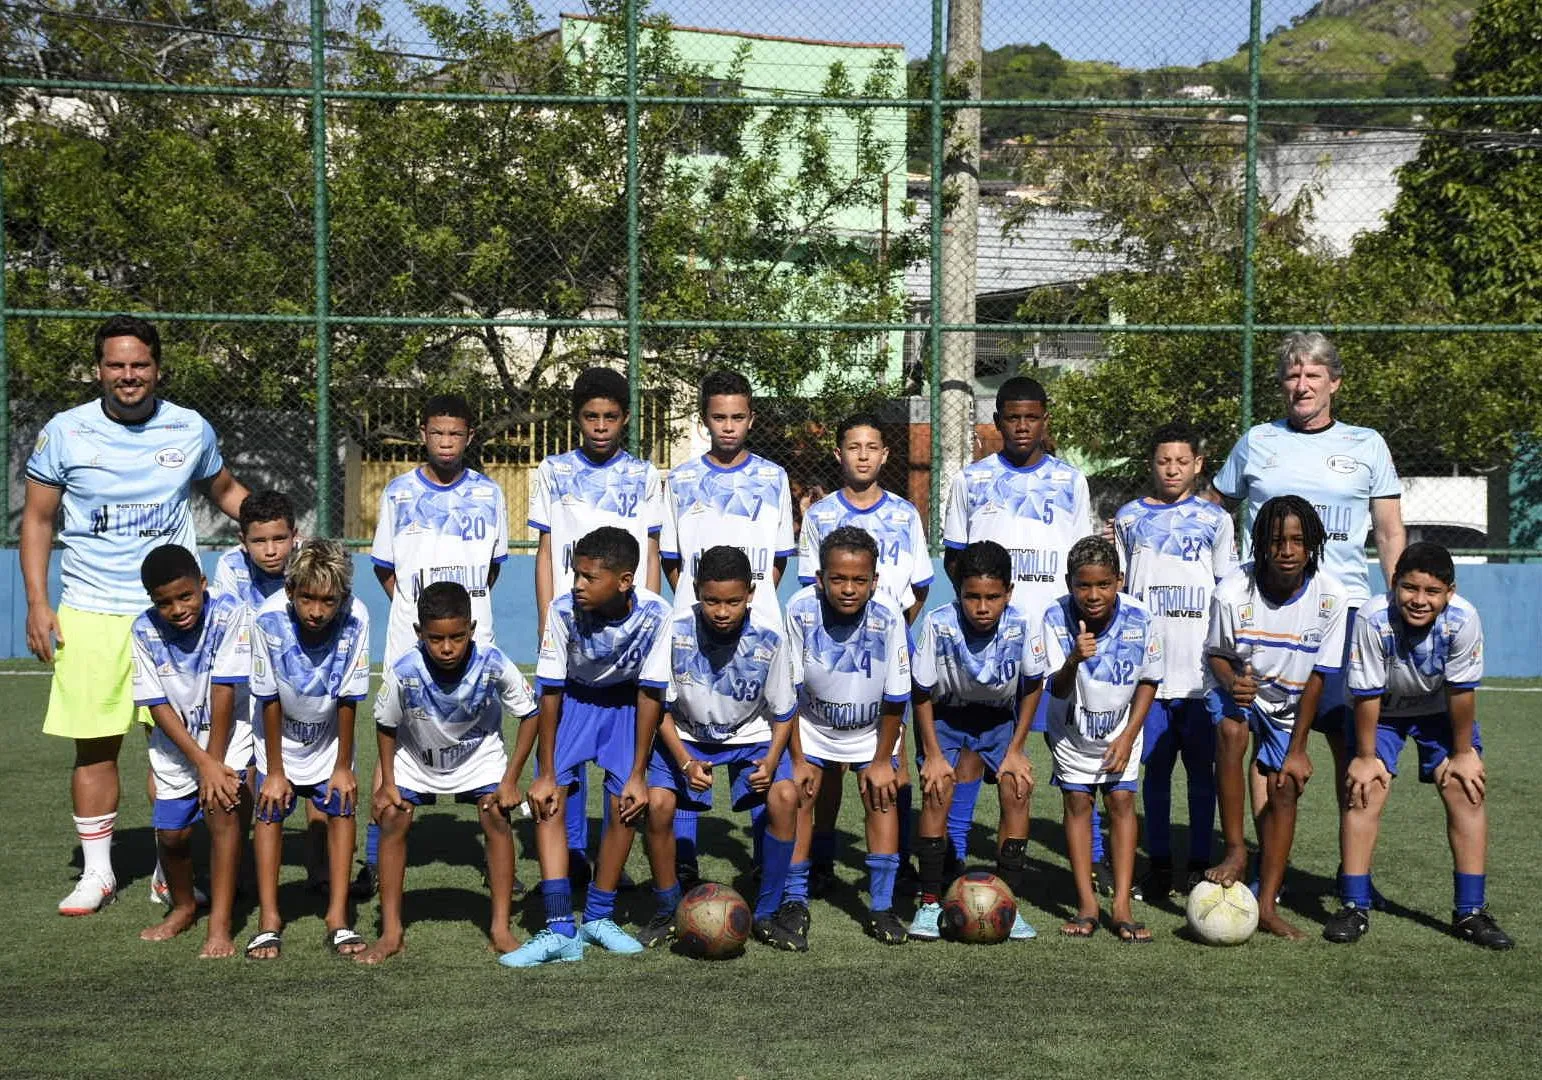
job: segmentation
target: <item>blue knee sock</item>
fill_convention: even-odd
[[[910,783],[898,788],[896,799],[896,810],[899,815],[898,824],[898,853],[902,861],[908,860],[911,854],[913,787]]]
[[[1466,874],[1453,872],[1454,910],[1458,916],[1464,916],[1483,909],[1486,904],[1486,874]]]
[[[697,831],[699,814],[693,811],[677,810],[674,819],[674,832],[676,840],[676,863],[693,865],[697,865]]]
[[[836,834],[833,830],[826,832],[814,832],[811,837],[811,847],[810,860],[813,865],[829,866],[834,864],[836,849]]]
[[[1370,874],[1354,875],[1340,873],[1339,878],[1340,900],[1346,905],[1350,905],[1368,912],[1372,905],[1372,887]]]
[[[368,824],[366,832],[365,861],[369,866],[378,866],[378,855],[381,829],[378,823],[372,820]]]
[[[658,914],[666,914],[673,913],[678,907],[682,897],[681,887],[678,883],[665,890],[654,889],[654,895]]]
[[[947,816],[947,835],[952,845],[955,857],[961,863],[966,860],[970,831],[983,780],[977,780],[956,783]]]
[[[809,876],[811,864],[807,861],[791,863],[788,870],[784,891],[784,902],[797,902],[806,906],[808,901]]]
[[[1105,857],[1105,849],[1101,815],[1095,798],[1091,818],[1091,850],[1093,864],[1101,863]]]
[[[584,909],[584,922],[591,922],[612,917],[615,908],[616,892],[603,890],[591,882],[586,891],[586,901]]]
[[[554,932],[569,938],[576,936],[576,926],[573,911],[571,887],[566,877],[558,879],[542,879],[541,884],[541,891],[547,927]]]
[[[900,861],[898,854],[869,854],[866,859],[869,875],[870,908],[873,912],[892,911],[894,887]]]
[[[586,772],[580,771],[577,781],[577,789],[569,793],[565,807],[565,822],[567,845],[570,851],[583,852],[587,854],[588,844],[587,794],[588,790]]]
[[[794,843],[792,839],[783,840],[766,831],[763,838],[764,856],[760,889],[753,909],[756,920],[774,915],[781,902],[789,877]]]

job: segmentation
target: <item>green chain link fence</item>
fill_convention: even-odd
[[[581,16],[554,6],[225,0],[0,0],[0,154],[4,271],[0,285],[4,534],[14,542],[26,449],[48,414],[91,395],[90,330],[105,315],[131,309],[163,324],[168,396],[204,411],[241,479],[291,491],[314,533],[367,539],[380,484],[416,456],[416,403],[433,390],[466,391],[480,415],[476,454],[520,510],[535,463],[574,444],[563,391],[589,363],[625,367],[634,387],[633,447],[667,467],[698,449],[693,386],[714,366],[744,369],[761,393],[754,448],[785,465],[806,498],[839,485],[829,447],[835,423],[854,407],[878,408],[892,448],[883,483],[920,503],[939,542],[939,500],[958,465],[991,449],[990,397],[1008,374],[1031,372],[1050,385],[1059,450],[1089,471],[1101,516],[1141,489],[1146,434],[1171,418],[1193,421],[1206,436],[1213,470],[1246,424],[1281,413],[1271,349],[1288,329],[1333,334],[1348,368],[1335,414],[1382,431],[1406,482],[1404,510],[1414,533],[1492,560],[1542,555],[1542,75],[1539,0],[1109,4],[1101,1],[917,8],[593,0]]]

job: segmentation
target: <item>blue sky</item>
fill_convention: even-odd
[[[1132,68],[1194,63],[1229,56],[1248,35],[1248,0],[984,0],[984,42],[987,49],[1007,44],[1047,42],[1068,58],[1110,60]],[[931,22],[930,3],[920,0],[653,0],[653,10],[667,13],[677,24],[830,40],[903,43],[911,59],[926,55],[930,47]],[[1263,0],[1264,32],[1309,8],[1313,0]],[[544,25],[553,25],[559,12],[584,12],[583,0],[531,0]],[[388,22],[407,38],[405,7],[396,0],[385,0],[382,6]],[[495,9],[499,0],[486,0]]]

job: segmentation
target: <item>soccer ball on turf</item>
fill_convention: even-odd
[[[1011,889],[996,875],[982,871],[972,871],[957,878],[948,889],[942,901],[942,923],[950,936],[965,942],[989,944],[999,943],[1007,938],[1017,915],[1016,899]]]
[[[743,952],[752,924],[751,910],[741,895],[730,887],[715,883],[704,883],[691,890],[680,902],[677,912],[677,941],[680,951],[700,959],[723,959],[736,956]]]
[[[1256,899],[1247,885],[1241,882],[1226,886],[1203,879],[1189,891],[1186,910],[1187,925],[1199,940],[1209,945],[1234,945],[1244,943],[1254,932],[1258,923],[1258,909]]]

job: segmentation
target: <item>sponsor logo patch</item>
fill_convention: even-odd
[[[186,461],[186,456],[181,450],[175,447],[167,447],[157,452],[155,456],[156,462],[163,467],[174,468],[182,466]]]

